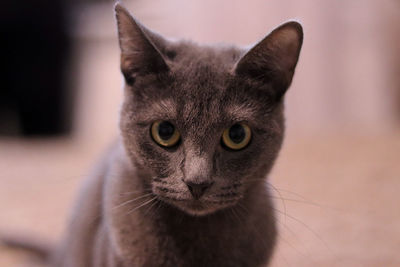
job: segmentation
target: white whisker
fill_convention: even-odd
[[[157,197],[153,197],[153,198],[147,201],[146,201],[137,207],[136,207],[128,212],[127,214],[131,214],[133,212],[146,205],[150,203],[156,199],[157,199]]]
[[[124,206],[135,201],[149,196],[153,194],[151,193],[147,193],[147,194],[137,197],[133,199],[128,200],[112,208],[112,210],[114,210]]]

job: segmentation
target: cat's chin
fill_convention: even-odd
[[[189,215],[194,216],[206,216],[214,213],[218,211],[226,208],[232,206],[232,204],[228,205],[227,204],[223,205],[210,204],[201,200],[196,200],[190,199],[183,201],[182,200],[176,201],[172,199],[170,199],[162,198],[163,201],[176,208]]]
[[[199,201],[188,201],[190,202],[182,203],[178,203],[181,204],[177,207],[186,213],[193,216],[205,216],[211,214],[215,212],[220,209],[217,207],[212,207],[208,206],[203,203]]]

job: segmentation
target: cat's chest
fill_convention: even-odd
[[[174,238],[158,236],[156,242],[143,242],[140,248],[136,247],[133,251],[137,254],[132,259],[128,261],[126,266],[160,266],[171,267],[180,266],[184,267],[211,266],[257,266],[256,261],[248,260],[254,258],[260,258],[255,254],[264,254],[261,252],[250,249],[251,244],[237,239],[230,242],[224,242],[223,240],[205,236],[190,240],[181,240]]]
[[[128,255],[125,266],[189,266],[193,267],[200,266],[258,266],[264,262],[266,256],[272,248],[272,242],[269,246],[265,242],[268,237],[268,229],[258,226],[257,231],[247,225],[232,222],[232,225],[214,224],[207,224],[197,223],[191,224],[183,223],[179,224],[157,223],[149,224],[142,228],[135,228],[135,234],[131,234],[129,242],[124,241],[130,244],[124,254]]]

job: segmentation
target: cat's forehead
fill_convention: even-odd
[[[173,92],[177,112],[182,120],[193,123],[194,122],[205,125],[218,121],[220,116],[224,113],[224,104],[226,104],[226,90],[231,78],[234,65],[239,53],[236,49],[219,49],[192,45],[188,45],[180,49],[176,56],[176,60],[172,62],[171,68],[173,79],[173,83],[170,88]]]
[[[173,53],[174,57],[167,60],[170,71],[166,78],[167,82],[161,84],[162,88],[155,87],[156,92],[148,94],[151,105],[145,105],[146,113],[138,112],[137,116],[143,121],[151,121],[155,119],[171,120],[179,124],[190,133],[192,128],[197,135],[202,136],[211,129],[235,121],[248,121],[253,119],[257,116],[259,104],[254,102],[244,90],[233,90],[229,90],[233,88],[238,89],[239,85],[235,80],[234,67],[244,51],[234,47],[210,47],[193,44],[182,43],[168,48],[168,53]]]
[[[218,82],[226,78],[227,74],[232,72],[235,65],[244,51],[234,47],[214,46],[205,46],[187,42],[183,42],[171,47],[171,50],[174,54],[174,58],[168,62],[172,71],[178,79],[195,81],[198,83],[203,83],[207,82],[218,84]]]
[[[176,96],[184,98],[187,100],[192,99],[198,102],[202,100],[209,102],[210,94],[215,99],[222,96],[222,92],[227,86],[230,80],[235,64],[241,55],[241,51],[233,47],[219,47],[202,46],[190,43],[181,43],[173,47],[175,55],[174,59],[167,62],[171,70],[173,84],[171,88]]]

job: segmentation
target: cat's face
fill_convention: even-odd
[[[247,195],[252,187],[259,186],[271,168],[281,146],[283,135],[283,116],[282,97],[290,83],[301,45],[301,28],[295,23],[284,25],[262,41],[247,53],[240,49],[203,47],[188,43],[174,43],[166,41],[136,23],[124,8],[116,7],[122,53],[121,69],[126,79],[125,97],[121,115],[121,131],[127,152],[134,164],[148,174],[145,183],[159,199],[193,215],[204,215],[236,204]],[[290,46],[283,51],[276,45]]]

